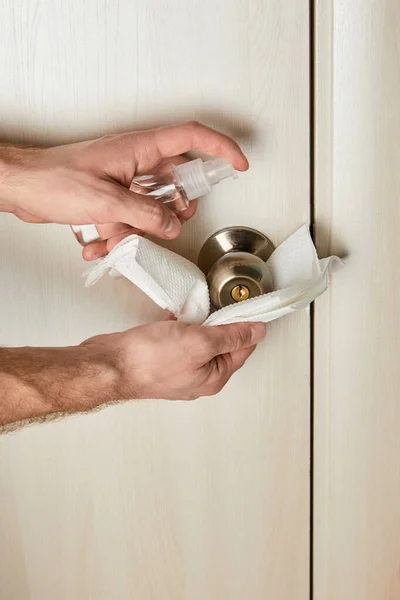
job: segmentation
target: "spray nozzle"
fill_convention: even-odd
[[[224,159],[220,158],[215,158],[204,161],[200,158],[176,166],[173,166],[177,185],[183,189],[189,201],[190,200],[205,195],[211,191],[211,187],[226,178],[231,177],[236,178],[237,174],[232,165]]]
[[[222,180],[229,177],[237,178],[237,172],[229,162],[222,158],[215,158],[203,162],[203,168],[205,172],[207,178],[210,184],[214,185],[218,183]]]

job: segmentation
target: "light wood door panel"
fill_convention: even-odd
[[[310,377],[309,314],[305,311],[271,325],[265,342],[219,396],[192,403],[131,402],[88,415],[27,429],[0,440],[0,598],[9,600],[86,599],[165,599],[300,600],[308,598],[309,546],[309,433]],[[222,185],[202,201],[197,215],[172,247],[194,261],[205,238],[220,227],[236,224],[261,228],[277,245],[309,217],[309,76],[308,1],[240,0],[130,0],[70,2],[2,0],[3,32],[0,40],[2,137],[30,143],[58,143],[128,129],[197,118],[235,135],[249,156],[252,169],[235,183]],[[67,227],[26,225],[4,215],[0,217],[1,285],[0,342],[5,345],[74,345],[92,334],[122,329],[158,318],[160,311],[128,282],[106,280],[88,290],[83,289],[81,252]]]
[[[347,256],[345,269],[334,276],[330,291],[315,303],[315,405],[314,590],[316,600],[397,600],[400,596],[399,560],[400,548],[400,434],[400,381],[399,358],[400,336],[400,283],[398,265],[400,258],[400,174],[400,4],[395,0],[367,1],[321,0],[317,2],[316,39],[316,107],[317,111],[316,166],[316,226],[317,243],[321,253],[344,252]]]

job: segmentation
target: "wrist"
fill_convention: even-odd
[[[26,148],[4,144],[0,146],[0,212],[6,212],[15,213],[20,208],[19,203],[19,198],[23,189],[23,182],[26,177],[26,173],[33,162],[33,155],[37,153],[37,148]]]
[[[107,402],[114,401],[143,398],[144,396],[140,395],[137,378],[138,374],[135,368],[135,362],[132,355],[136,354],[126,345],[126,335],[128,332],[117,333],[98,335],[83,342],[80,347],[86,350],[90,366],[95,365],[99,372],[97,403],[94,407]]]
[[[79,398],[79,405],[75,410],[89,410],[105,403],[122,399],[121,392],[121,370],[118,364],[118,359],[119,351],[112,342],[116,334],[106,334],[96,336],[85,341],[73,349],[80,357],[82,370],[75,386],[80,389]]]
[[[112,352],[107,343],[94,343],[89,340],[76,347],[64,349],[71,352],[71,359],[74,364],[80,364],[70,385],[69,402],[70,406],[65,409],[73,412],[77,412],[88,411],[108,402],[118,400],[118,392],[119,372]],[[108,335],[100,337],[108,338]]]

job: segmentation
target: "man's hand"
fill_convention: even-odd
[[[186,399],[191,400],[203,396],[214,395],[220,391],[235,371],[241,367],[254,350],[257,344],[265,335],[265,326],[261,323],[242,323],[210,327],[186,324],[173,321],[166,321],[135,328],[126,332],[100,336],[87,340],[83,345],[95,352],[105,347],[109,356],[113,358],[113,366],[118,374],[113,394],[115,398],[162,398],[172,400]]]
[[[90,410],[105,402],[139,398],[190,399],[217,394],[236,370],[241,367],[265,335],[265,326],[261,323],[242,323],[212,327],[189,325],[172,321],[166,321],[134,328],[125,332],[93,337],[74,348],[0,348],[0,425],[5,425],[18,421],[37,418],[53,413],[69,413]]]
[[[236,143],[228,136],[195,122],[180,125],[119,135],[111,135],[95,140],[45,149],[29,148],[0,147],[0,210],[10,212],[27,222],[52,222],[78,225],[93,223],[98,225],[99,234],[107,240],[91,244],[83,250],[84,259],[90,260],[106,254],[116,243],[131,233],[144,232],[163,239],[174,238],[179,235],[182,220],[188,220],[196,211],[196,200],[178,217],[158,200],[151,197],[138,195],[128,189],[134,176],[150,172],[166,161],[177,162],[184,160],[181,155],[194,149],[229,160],[235,168],[242,171],[248,169],[248,161]]]

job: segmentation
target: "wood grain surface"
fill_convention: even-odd
[[[334,276],[330,291],[316,302],[315,339],[314,547],[314,597],[318,600],[397,600],[400,596],[399,558],[400,554],[400,381],[399,357],[400,341],[400,239],[399,234],[400,212],[400,4],[395,0],[367,1],[321,0],[317,3],[316,78],[317,136],[316,141],[316,231],[320,253],[337,252],[347,256],[345,268]]]
[[[267,340],[219,396],[192,403],[132,402],[15,433],[0,440],[0,598],[6,600],[111,600],[220,600],[308,599],[309,543],[309,453],[310,369],[309,314],[303,312],[269,326]],[[195,218],[172,247],[194,261],[205,238],[220,227],[237,224],[260,228],[278,244],[309,218],[309,56],[308,1],[241,0],[94,0],[59,2],[48,0],[1,0],[0,81],[1,138],[11,141],[52,144],[195,118],[234,135],[250,157],[251,171],[232,184],[222,184],[202,203]],[[107,280],[86,291],[81,276],[85,266],[68,227],[27,225],[3,214],[0,219],[0,279],[1,283],[0,342],[4,345],[73,345],[93,334],[118,330],[158,318],[161,312],[129,283]]]

